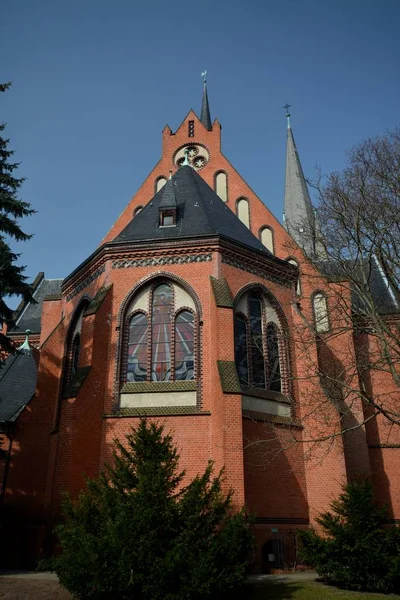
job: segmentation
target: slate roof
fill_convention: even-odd
[[[9,334],[24,333],[28,328],[33,333],[39,333],[41,329],[41,317],[44,298],[50,296],[56,297],[61,295],[61,286],[63,279],[46,279],[43,277],[37,287],[33,294],[36,303],[30,302],[26,306],[22,306],[18,313],[18,308],[17,311],[17,318],[12,326],[8,331]]]
[[[206,129],[210,131],[212,128],[211,118],[209,105],[207,89],[206,85],[204,85],[202,101],[201,113],[200,120]]]
[[[370,310],[365,304],[365,298],[368,298],[368,292],[372,297],[374,305],[380,314],[395,314],[400,312],[400,307],[396,295],[379,264],[376,257],[372,257],[369,261],[365,261],[361,264],[350,260],[340,264],[336,264],[332,261],[318,262],[318,269],[332,281],[343,279],[352,282],[352,303],[354,312],[361,314],[368,314]]]
[[[217,235],[256,250],[268,256],[273,256],[261,242],[240,220],[226,205],[213,190],[191,166],[181,166],[172,178],[130,222],[113,241],[117,243],[135,241],[194,238]],[[166,227],[159,227],[159,209],[163,201],[164,194],[170,194],[170,188],[174,186],[177,209],[177,221],[176,226]]]
[[[15,421],[23,409],[33,396],[36,388],[37,372],[37,366],[32,351],[21,351],[9,356],[0,368],[0,423],[11,422]]]

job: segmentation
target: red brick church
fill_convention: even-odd
[[[298,527],[308,527],[351,478],[370,474],[379,500],[388,504],[392,523],[400,521],[400,481],[398,475],[400,441],[378,418],[356,427],[365,420],[365,408],[356,396],[351,403],[349,432],[342,436],[343,414],[327,391],[321,371],[327,376],[336,364],[356,365],[359,338],[351,326],[342,328],[340,336],[332,334],[336,321],[351,323],[351,311],[345,315],[333,300],[332,285],[305,256],[318,255],[314,215],[288,115],[284,225],[279,222],[221,151],[221,123],[212,120],[205,86],[200,118],[191,110],[174,133],[168,125],[162,132],[162,157],[94,252],[64,279],[48,280],[41,272],[33,283],[35,303],[20,306],[7,332],[20,350],[8,358],[0,372],[1,562],[7,566],[30,566],[52,546],[52,529],[59,516],[61,493],[66,490],[75,497],[84,486],[84,476],[96,477],[103,463],[111,459],[112,439],[123,437],[142,415],[160,420],[174,435],[188,479],[204,469],[209,459],[214,459],[216,471],[225,465],[227,485],[234,488],[236,505],[246,504],[255,515],[260,570],[292,566],[294,559],[294,533]],[[377,268],[376,288],[384,299],[384,309],[393,319],[400,310],[383,275]],[[390,385],[372,373],[369,386]]]

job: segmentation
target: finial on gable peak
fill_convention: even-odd
[[[292,106],[287,103],[282,107],[286,110],[287,128],[290,129],[291,127],[290,120],[290,116],[291,116],[289,112],[289,108]]]
[[[19,346],[17,348],[18,351],[26,352],[30,352],[31,349],[29,343],[29,335],[31,334],[31,330],[27,329],[25,333],[26,335],[24,342]]]

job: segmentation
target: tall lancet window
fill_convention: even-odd
[[[146,315],[142,313],[136,313],[130,318],[129,323],[128,353],[127,366],[127,382],[138,382],[147,380],[148,370],[147,364],[148,324],[148,320]]]
[[[290,394],[290,387],[288,376],[288,360],[281,323],[276,310],[263,291],[257,289],[241,295],[235,306],[234,332],[235,340],[235,364],[240,384],[245,387],[262,389],[277,393]]]
[[[168,381],[171,376],[171,327],[173,307],[173,290],[171,286],[166,284],[161,284],[155,288],[153,292],[152,313],[152,364],[151,379],[154,381]]]
[[[325,295],[320,292],[313,295],[313,308],[315,323],[315,328],[317,333],[324,333],[329,331],[329,321],[327,301]]]
[[[175,321],[175,366],[174,370],[175,380],[190,380],[194,379],[194,316],[189,310],[183,310],[177,314]]]
[[[237,215],[240,220],[248,227],[250,227],[250,222],[249,203],[247,199],[243,198],[242,198],[237,201]]]

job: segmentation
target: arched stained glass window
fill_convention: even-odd
[[[171,286],[167,284],[161,284],[155,288],[153,292],[152,311],[152,362],[151,381],[168,381],[171,376],[171,324],[173,308],[173,291]]]
[[[265,371],[263,347],[262,324],[262,310],[260,298],[255,295],[250,295],[248,299],[249,305],[250,332],[251,344],[251,380],[253,386],[258,387],[265,388]]]
[[[80,333],[76,333],[73,339],[72,345],[71,360],[71,379],[73,379],[77,371],[79,362],[80,346],[81,348],[80,337]]]
[[[279,350],[278,331],[276,325],[270,322],[267,326],[267,339],[268,361],[268,375],[269,389],[277,392],[281,392],[281,380],[280,365]]]
[[[194,316],[189,310],[182,310],[177,316],[175,320],[175,380],[194,380]]]
[[[234,324],[235,346],[235,363],[240,383],[244,385],[249,386],[248,352],[247,343],[247,332],[246,321],[242,315],[236,315]]]
[[[128,352],[127,369],[127,382],[138,382],[147,380],[147,352],[148,320],[146,315],[142,313],[137,313],[130,319],[129,326]]]

